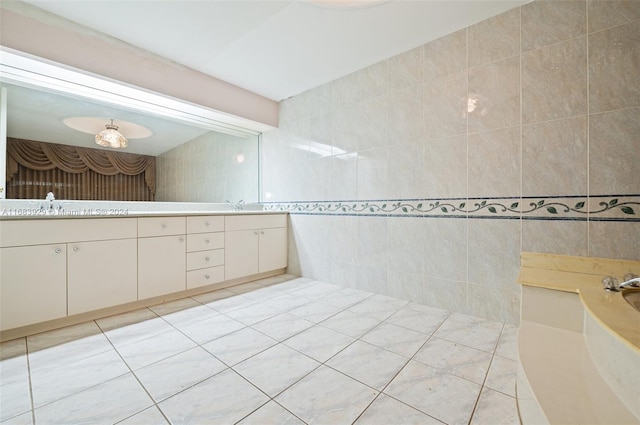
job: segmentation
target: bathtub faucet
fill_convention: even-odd
[[[615,292],[619,292],[624,289],[629,288],[636,288],[640,287],[640,276],[633,273],[627,273],[623,278],[624,282],[620,283],[617,278],[611,276],[607,276],[601,280],[605,290]]]

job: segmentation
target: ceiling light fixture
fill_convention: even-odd
[[[126,137],[121,134],[118,130],[118,126],[113,124],[114,119],[111,119],[111,123],[104,126],[107,128],[98,133],[95,137],[95,141],[98,145],[107,147],[116,148],[124,148],[128,146],[128,141]]]

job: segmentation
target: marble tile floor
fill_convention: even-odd
[[[4,424],[263,424],[518,424],[515,390],[516,365],[515,327],[358,290],[292,276],[282,275],[0,344],[0,422]]]

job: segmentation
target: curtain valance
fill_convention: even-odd
[[[7,138],[7,181],[11,180],[18,171],[18,164],[30,169],[41,171],[56,168],[68,173],[83,173],[90,170],[103,175],[115,175],[120,173],[128,176],[143,174],[146,184],[151,192],[155,194],[155,157],[142,155],[63,145],[9,138]]]

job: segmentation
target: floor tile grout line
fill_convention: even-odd
[[[166,323],[191,341],[197,346],[201,345],[198,343],[176,327],[150,308],[144,308],[150,311],[157,316],[155,317],[161,319]],[[197,347],[190,347],[176,353],[172,354],[168,356],[145,365],[135,370],[143,369],[142,368],[153,365],[170,358],[184,353]],[[109,342],[113,348],[118,354],[129,368],[133,371],[116,346],[106,333],[98,323],[95,321],[105,337]],[[136,343],[141,341],[137,341],[126,344],[121,348],[129,346]],[[132,324],[138,324],[143,322],[136,322]],[[152,335],[152,337],[158,336],[159,334],[155,335]],[[144,319],[147,320],[154,320],[152,319]],[[131,323],[126,326],[132,325]],[[213,356],[218,360],[217,357]]]
[[[147,307],[157,318],[160,318],[189,339],[198,347],[203,349],[214,358],[222,363],[226,368],[204,379],[203,379],[160,401],[156,402],[147,389],[138,378],[135,372],[126,361],[111,339],[107,336],[107,332],[95,321],[93,321],[131,373],[142,387],[152,401],[154,406],[159,410],[164,418],[168,420],[164,413],[159,407],[159,403],[185,391],[219,374],[229,370],[240,376],[251,385],[267,396],[271,402],[272,401],[296,417],[298,417],[291,412],[274,399],[323,366],[325,366],[334,371],[379,393],[374,398],[362,411],[355,420],[357,421],[359,417],[363,415],[388,387],[391,383],[406,367],[411,361],[415,359],[416,354],[431,340],[446,321],[451,317],[452,313],[448,312],[447,316],[441,321],[437,328],[428,335],[426,340],[413,354],[405,363],[383,387],[379,390],[341,371],[334,368],[327,363],[354,344],[359,341],[397,355],[397,353],[362,340],[364,336],[384,323],[391,324],[416,332],[420,332],[402,325],[390,322],[388,320],[410,304],[408,302],[397,308],[383,319],[366,314],[351,312],[357,315],[370,318],[378,322],[375,326],[368,330],[358,337],[354,337],[345,333],[344,335],[354,339],[344,347],[332,355],[323,362],[318,362],[319,364],[313,369],[289,385],[277,394],[271,397],[233,368],[244,361],[278,345],[284,345],[301,354],[312,359],[317,362],[317,360],[304,353],[294,348],[284,344],[285,341],[316,326],[320,326],[326,329],[343,334],[343,333],[338,330],[330,328],[324,324],[338,314],[342,313],[376,295],[372,293],[364,298],[352,303],[338,307],[338,311],[318,322],[311,321],[313,324],[308,328],[302,330],[280,341],[253,327],[274,317],[281,314],[289,313],[300,306],[284,309],[274,308],[278,311],[272,316],[267,317],[249,325],[244,322],[239,322],[244,326],[240,329],[237,329],[224,335],[219,336],[207,342],[199,343],[191,338],[183,332],[176,326],[169,322],[160,314]],[[248,328],[275,340],[275,344],[260,351],[237,363],[230,365],[220,359],[211,352],[204,348],[204,345],[216,340],[233,334]],[[489,370],[496,354],[496,352],[505,329],[505,325],[503,322],[500,334],[491,353],[491,359],[487,372],[484,377],[480,392],[477,399],[471,416],[469,420],[471,421],[476,411],[482,391],[485,388]],[[274,294],[264,299],[255,299],[250,297],[246,297],[250,305],[260,304],[265,306],[270,307],[266,302],[271,299],[309,288],[306,287],[301,287],[286,291],[282,293]],[[314,298],[302,305],[310,305],[322,302],[344,288],[313,294]],[[203,305],[230,319],[237,320],[227,315],[226,313],[237,310],[237,308],[223,312],[216,309],[208,305],[218,300],[211,301],[207,303],[194,299],[198,304]],[[31,372],[29,367],[29,379],[31,403],[31,411],[32,419],[35,424],[35,407],[33,397],[33,391],[31,379]],[[192,347],[185,350],[144,366],[136,370],[142,369],[178,355],[196,347]],[[93,388],[106,382],[113,381],[127,374],[123,374],[108,380],[104,382],[79,391],[74,394]],[[399,402],[425,414],[432,417],[432,416],[415,407],[394,398],[385,393],[386,396],[390,397]],[[263,287],[266,288],[276,286],[280,283],[289,282],[286,280]],[[268,401],[257,409],[245,416],[245,418],[254,413],[269,402]],[[131,417],[151,407],[150,405],[130,416]],[[459,378],[464,379],[459,376],[443,370],[443,372],[450,374]],[[28,350],[28,345],[25,338],[25,343],[27,346],[27,360],[29,363]],[[498,390],[494,390],[509,397],[513,397]],[[242,294],[234,294],[221,300]],[[315,283],[320,281],[312,281],[305,284]],[[257,289],[253,289],[243,293],[248,293]],[[306,320],[303,316],[299,318]],[[185,308],[185,310],[189,309],[190,307]],[[418,314],[421,311],[417,310]],[[476,349],[475,347],[468,347]],[[69,397],[67,396],[61,399]]]
[[[379,394],[383,393],[383,392],[393,380],[406,366],[411,360],[414,360],[415,355],[421,350],[434,335],[437,331],[451,315],[451,311],[443,319],[439,326],[429,335],[427,339],[410,358],[408,358],[405,364],[387,383],[381,390],[379,390],[339,370],[338,370],[327,364],[330,360],[337,356],[342,352],[352,345],[357,341],[360,341],[367,344],[372,345],[376,347],[392,353],[397,355],[398,353],[393,352],[382,347],[379,347],[374,344],[371,344],[360,339],[369,332],[363,334],[360,338],[356,338],[349,344],[326,360],[321,364],[343,375],[348,378],[353,380],[372,389],[378,393],[374,399],[374,400],[378,398]],[[386,321],[405,307],[408,303],[401,307],[396,310],[384,319],[382,320],[376,318],[375,320],[380,320],[380,322],[373,328],[370,331],[374,329],[380,325],[384,323],[391,323]],[[321,367],[319,366],[308,373],[304,376],[297,380],[279,393],[274,397],[274,398],[281,394],[289,389],[297,383]],[[342,310],[327,318],[322,321],[317,323],[311,327],[318,326],[322,326],[328,329],[333,330],[322,325],[323,322],[340,313],[347,310],[352,307],[347,307]],[[292,337],[285,339],[281,343],[305,356],[309,357],[316,361],[316,359],[314,359],[307,354],[285,344],[283,343],[288,339],[293,338]],[[470,381],[466,379],[447,371],[438,368],[434,368],[458,378],[463,379],[478,385],[476,382]],[[314,301],[316,302],[321,301],[323,297],[322,297]],[[421,412],[425,414],[431,417],[433,417],[425,412]],[[412,406],[409,406],[419,411],[419,410]],[[366,409],[361,412],[362,415],[366,410]],[[363,300],[353,305],[359,304]],[[413,331],[415,331],[411,329],[405,328]],[[304,330],[299,333],[305,332]],[[371,405],[372,401],[367,408]],[[399,325],[395,326],[403,327]],[[311,328],[305,329],[307,330]],[[346,335],[350,337],[352,336]],[[236,373],[240,373],[236,371]],[[385,393],[387,396],[389,395]],[[485,377],[486,380],[486,374]]]
[[[493,347],[492,351],[488,351],[474,347],[470,345],[456,341],[454,341],[442,336],[436,336],[437,338],[445,340],[449,342],[457,344],[480,351],[485,353],[490,354],[493,356],[496,349],[499,341],[502,334],[502,330],[504,327],[505,323],[486,320],[482,320],[495,323],[499,323],[503,326],[501,326],[500,334],[499,334],[495,344]],[[451,314],[455,314],[457,313],[451,312],[450,311],[450,316]],[[471,316],[469,317],[473,317],[475,316]]]
[[[239,331],[243,329],[250,328],[256,331],[261,332],[257,329],[253,328],[253,325],[257,324],[270,319],[275,316],[270,317],[261,321],[257,322],[252,325],[247,325],[241,322],[244,326],[244,328],[238,329],[234,331],[224,335],[222,335],[209,341],[205,342],[201,344],[191,338],[174,325],[167,321],[160,315],[154,312],[158,317],[163,318],[163,320],[180,332],[199,346],[211,354],[215,358],[220,361],[224,364],[231,369],[241,363],[279,344],[281,344],[288,339],[292,337],[291,336],[281,341],[276,340],[277,343],[270,347],[266,348],[258,353],[256,353],[248,358],[236,363],[232,366],[223,361],[205,348],[201,345],[207,344],[216,340],[232,334]],[[215,309],[214,310],[227,317],[233,320],[237,320]],[[294,336],[305,331],[310,328],[307,328],[292,336]],[[271,338],[275,340],[275,339],[266,334],[262,333],[266,336]],[[256,304],[259,302],[252,302],[251,304]],[[309,356],[305,354],[300,352],[302,354],[310,358]],[[234,368],[234,372],[239,373],[235,369]],[[315,324],[310,327],[317,325],[317,323],[313,323]],[[297,289],[303,289],[302,287]],[[314,361],[318,361],[316,360],[312,358]],[[284,345],[288,347],[285,343]],[[157,362],[164,360],[163,359]],[[218,300],[212,301],[214,302]]]
[[[163,320],[179,332],[196,344],[196,346],[204,350],[214,358],[222,363],[226,368],[202,380],[192,384],[169,396],[157,402],[156,403],[153,397],[150,398],[154,401],[154,405],[159,409],[167,421],[168,419],[158,404],[188,390],[199,384],[216,376],[226,371],[232,371],[268,397],[272,399],[270,396],[233,368],[249,358],[245,359],[237,363],[232,366],[222,360],[202,346],[216,340],[248,328],[254,329],[252,327],[241,322],[244,327],[229,333],[205,342],[201,344],[194,340],[174,325],[163,318],[162,316],[155,312],[152,312],[157,316]],[[157,361],[141,368],[147,367],[183,353],[196,347],[192,347],[184,351],[172,355],[166,358]],[[277,343],[249,357],[250,358],[255,356],[279,344]],[[132,371],[138,381],[148,394],[150,395],[133,370]],[[212,309],[220,314],[233,320],[236,320],[219,311],[212,308]]]
[[[327,362],[354,343],[358,341],[365,343],[403,357],[407,359],[403,366],[395,373],[381,389],[375,388],[363,382],[358,379],[338,370],[327,364],[324,365],[342,374],[347,377],[356,381],[378,392],[376,396],[358,416],[352,423],[353,424],[360,418],[375,401],[379,398],[380,394],[384,394],[389,397],[393,398],[393,397],[383,392],[410,362],[414,359],[415,355],[424,347],[434,334],[450,315],[449,313],[442,321],[438,327],[429,335],[425,341],[410,358],[370,343],[361,339],[361,337],[366,335],[366,333],[357,339],[331,358],[327,360]],[[439,420],[415,407],[394,398],[396,400],[424,414],[437,420]],[[381,322],[375,327],[372,330],[384,323],[391,317],[407,305],[406,304]]]
[[[384,395],[393,399],[422,413],[430,417],[439,421],[440,420],[421,410],[402,401],[397,399],[383,391],[389,386],[413,359],[418,352],[428,343],[432,336],[429,336],[425,342],[421,345],[411,357],[401,356],[406,358],[408,360],[404,364],[389,380],[380,390],[374,389],[379,392],[376,396],[358,416],[351,424],[355,424],[358,420],[380,396],[380,394],[384,394]],[[441,326],[444,322],[445,318],[440,325]],[[349,378],[356,379],[351,377]],[[361,341],[366,342],[367,341]],[[378,347],[381,348],[383,347]],[[396,354],[398,353],[393,353]]]
[[[147,307],[147,308],[159,318],[196,344],[196,346],[185,350],[144,366],[136,370],[156,364],[169,358],[177,356],[197,347],[203,349],[214,358],[222,363],[226,368],[212,375],[190,385],[173,394],[157,402],[140,380],[135,372],[122,356],[113,343],[99,325],[96,323],[122,360],[135,378],[153,402],[153,405],[157,408],[168,423],[171,423],[159,405],[162,402],[188,390],[195,386],[228,370],[232,370],[232,368],[212,353],[207,350],[201,345],[165,319],[159,314]],[[142,411],[138,411],[134,415],[139,413]],[[236,374],[238,373],[234,370]]]
[[[296,335],[289,337],[279,343],[319,363],[319,365],[290,384],[284,389],[272,397],[273,402],[281,394],[288,390],[314,372],[323,366],[325,366],[361,384],[373,389],[375,391],[380,391],[332,367],[326,364],[329,361],[360,339],[355,338],[347,345],[323,362],[318,362],[318,360],[299,350],[284,343],[287,340]],[[348,310],[348,307],[339,311],[320,322],[316,323],[312,326],[298,333],[297,335],[316,326],[321,326],[327,329],[332,330],[321,325],[321,323],[342,312]],[[232,368],[235,372],[244,378],[244,376],[238,371]],[[325,297],[321,297],[315,301],[316,303]],[[244,379],[250,382],[247,378]],[[241,361],[237,364],[243,363]]]
[[[429,335],[427,339],[420,347],[407,361],[404,365],[389,381],[381,390],[379,390],[339,370],[338,370],[327,364],[331,360],[356,342],[359,341],[376,347],[395,354],[398,354],[384,348],[374,345],[360,339],[369,332],[364,334],[359,338],[357,338],[338,352],[324,362],[323,364],[331,369],[372,389],[378,393],[374,399],[360,414],[358,418],[364,413],[379,396],[379,395],[383,393],[388,396],[391,397],[400,402],[431,417],[434,417],[413,406],[407,404],[383,392],[406,366],[412,360],[417,362],[423,364],[415,359],[415,355],[428,343],[435,334],[451,315],[453,313],[449,312],[436,329]],[[464,344],[459,344],[491,355],[491,359],[487,371],[484,375],[482,384],[478,384],[478,383],[452,373],[446,370],[428,365],[424,365],[441,371],[442,372],[456,377],[480,386],[480,390],[470,417],[469,421],[471,420],[475,412],[478,401],[483,389],[484,389],[486,380],[490,366],[493,360],[493,357],[504,328],[504,324],[502,324],[501,330],[492,352],[487,352],[473,347],[469,347]],[[390,318],[403,308],[407,306],[405,304],[386,318],[373,328],[370,331],[384,323],[392,323],[386,321]],[[324,321],[316,324],[321,326]],[[459,343],[446,340],[449,342],[457,344]],[[295,384],[293,384],[286,389],[290,388]],[[405,329],[413,330],[414,329],[406,328]],[[342,311],[349,310],[347,308]],[[438,418],[433,418],[435,419],[440,421]],[[395,325],[401,327],[401,325]],[[325,321],[329,319],[328,317]],[[440,338],[445,340],[445,338]],[[306,354],[301,352],[300,352],[302,354]]]
[[[187,387],[176,393],[163,399],[159,403],[164,401],[188,390],[197,385],[222,373],[226,371],[231,371],[269,398],[269,400],[250,413],[247,417],[254,413],[270,401],[276,402],[275,397],[288,389],[293,385],[321,366],[321,363],[319,365],[273,397],[268,394],[248,379],[238,371],[233,368],[246,360],[247,360],[258,355],[259,354],[282,343],[274,339],[276,344],[266,348],[258,353],[256,353],[231,366],[210,352],[200,344],[196,343],[201,348],[208,352],[213,357],[225,365],[227,367],[221,371]],[[248,328],[255,330],[251,326],[245,325],[245,327],[206,342],[203,344],[207,344],[216,340]],[[309,357],[310,357],[303,353],[299,353]],[[159,406],[157,406],[160,411],[161,410]],[[311,358],[312,360],[316,361],[316,360]]]
[[[429,365],[424,365],[433,368],[445,373],[467,381],[480,386],[480,389],[470,416],[468,422],[470,424],[475,413],[481,395],[483,391],[490,368],[493,361],[494,353],[489,353],[491,356],[487,371],[484,375],[482,384],[479,384],[466,378],[457,375],[448,371]],[[448,316],[441,323],[438,327],[429,337],[421,347],[414,354],[405,365],[406,366],[412,360],[422,364],[422,362],[415,360],[415,356],[433,337],[443,339],[443,338],[435,336],[436,333],[453,313],[450,312]],[[494,347],[494,352],[497,347],[500,337],[504,328],[504,324],[503,322],[500,334]],[[381,392],[383,392],[401,371],[400,370]],[[432,417],[434,417],[414,406],[409,405],[409,406],[426,414]],[[400,402],[403,402],[386,393],[384,394]],[[457,344],[457,342],[450,341],[446,341]],[[465,346],[467,345],[461,344],[459,344]],[[472,348],[477,349],[473,347],[467,347]],[[482,350],[477,350],[481,351],[485,352]],[[436,418],[434,419],[441,420]]]
[[[166,320],[161,315],[154,311],[149,307],[145,307],[144,309],[148,310],[158,318],[162,319],[166,323],[167,323],[192,341],[199,347],[203,349],[227,367],[227,368],[188,387],[158,402],[157,403],[139,379],[135,372],[120,353],[113,342],[108,336],[105,331],[96,320],[92,321],[98,328],[112,348],[123,362],[129,371],[141,386],[149,397],[153,403],[167,420],[168,420],[158,405],[161,402],[187,390],[192,387],[211,378],[216,375],[230,369],[234,371],[236,374],[241,375],[231,367],[211,353],[200,344],[182,332],[182,331]],[[39,408],[69,397],[100,385],[114,380],[126,375],[126,373],[123,374],[105,381],[78,391],[56,400],[52,401],[41,406]],[[32,391],[31,380],[31,373],[29,369],[28,377],[30,385],[30,392],[32,420],[35,422],[35,408]],[[192,347],[190,348],[157,361],[141,367],[140,369],[160,362],[167,359],[179,355],[196,347]],[[26,336],[25,338],[26,354],[28,363],[29,365],[28,354],[28,344]],[[145,410],[152,406],[149,406],[133,414],[135,415],[139,413],[144,410]],[[245,325],[244,329],[251,326]],[[217,311],[221,314],[226,316],[224,313]],[[99,353],[101,354],[108,351],[106,351]],[[134,323],[140,323],[139,321]],[[271,397],[268,394],[267,397]],[[251,385],[256,386],[251,383]],[[229,335],[227,334],[222,336]],[[242,330],[240,329],[236,331]],[[208,341],[207,343],[212,341]]]
[[[274,398],[270,398],[268,401],[261,405],[257,408],[234,423],[234,425],[238,425],[239,424],[246,419],[271,402],[275,403],[276,404],[285,410],[290,414],[299,420],[304,424],[307,425],[308,423],[298,416],[296,415],[284,406],[276,401]]]
[[[31,360],[29,354],[29,349],[28,338],[24,336],[25,352],[25,356],[27,364],[27,369],[29,388],[29,393],[31,409],[31,414],[32,422],[34,425],[36,424],[35,411],[35,402],[33,394],[33,385],[31,373]]]
[[[117,422],[113,423],[113,425],[117,425],[122,423],[127,420],[131,419],[137,415],[150,409],[155,408],[161,415],[165,420],[167,425],[170,425],[171,423],[162,410],[155,404],[151,406],[150,406],[123,419],[117,421]]]
[[[74,396],[83,392],[97,387],[105,383],[110,382],[123,376],[127,375],[127,373],[124,373],[106,380],[79,390],[43,404],[37,407],[35,405],[35,401],[33,397],[31,371],[29,368],[29,377],[32,406],[33,416],[33,424],[35,425],[35,410],[36,410],[68,398]],[[109,339],[104,335],[108,342],[112,345],[112,347],[117,355],[121,358],[127,367],[129,367],[119,353],[115,348]],[[109,352],[110,351],[106,350],[101,352],[85,358],[89,358],[91,357]],[[104,333],[95,320],[84,323],[95,323],[101,331],[104,334]],[[28,348],[28,342],[27,345]]]
[[[496,351],[501,336],[504,329],[504,322],[503,324],[500,333],[494,347],[489,364],[482,383],[480,392],[479,392],[477,397],[470,417],[469,416],[468,424],[470,425],[477,411],[481,396],[484,391],[486,385],[487,378],[491,369],[491,365],[493,364],[495,353],[495,349]]]
[[[104,381],[76,391],[63,397],[56,399],[41,405],[34,409],[34,411],[41,408],[45,407],[76,395],[88,390],[93,389],[99,386],[104,384],[126,376],[130,372],[126,372],[116,376],[108,379]]]
[[[166,423],[171,423],[164,413],[160,408],[158,404],[146,387],[141,381],[137,375],[131,367],[126,361],[123,356],[118,350],[111,340],[108,337],[100,325],[94,320],[95,324],[102,330],[103,334],[127,368],[129,372],[134,378],[142,388],[152,402],[154,406],[158,409],[164,418],[168,422]],[[143,409],[136,412],[129,416],[130,417],[135,415],[145,410],[152,406],[148,406]],[[123,418],[120,422],[128,418]],[[120,375],[125,376],[126,375]]]
[[[293,348],[286,345],[283,341],[276,344],[263,350],[259,353],[257,353],[251,356],[250,357],[239,362],[233,366],[230,366],[212,353],[207,350],[200,344],[192,340],[194,342],[200,347],[207,351],[215,358],[220,361],[228,367],[225,370],[230,370],[232,371],[261,392],[271,400],[275,401],[275,398],[282,393],[290,388],[298,382],[303,379],[307,376],[312,373],[323,365],[323,363],[319,362],[318,366],[313,369],[289,385],[284,389],[274,396],[272,397],[248,379],[238,371],[233,368],[248,359],[254,357],[259,354],[263,352],[280,344],[286,346],[311,359],[317,362],[317,360],[311,357],[304,353],[298,351]],[[237,330],[228,334],[221,336],[210,341],[205,342],[204,344],[207,344],[215,340],[223,337],[232,333],[239,331],[243,329],[250,328],[258,331],[249,325],[245,325],[245,327]],[[198,384],[195,384],[187,388],[184,389],[178,393],[174,394],[167,398],[167,399],[172,397]],[[199,383],[218,375],[214,373],[214,375],[204,380],[199,382]],[[226,316],[226,314],[221,312],[219,313]],[[218,374],[224,372],[222,371],[218,373]],[[260,406],[262,407],[264,405],[264,404]],[[267,320],[269,319],[264,319]],[[261,322],[256,322],[259,323]],[[301,331],[302,332],[305,330]]]
[[[441,422],[439,419],[421,410],[414,406],[412,406],[384,392],[389,386],[406,367],[414,358],[417,353],[425,346],[437,331],[448,318],[450,315],[449,313],[442,321],[438,327],[431,333],[425,341],[416,351],[412,356],[408,358],[403,367],[398,370],[394,375],[380,391],[379,389],[379,393],[376,397],[360,414],[353,423],[355,423],[368,409],[378,397],[382,394],[395,400],[420,412]]]

